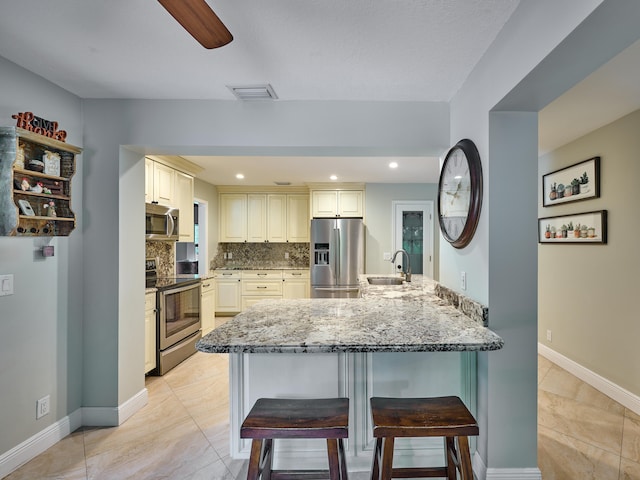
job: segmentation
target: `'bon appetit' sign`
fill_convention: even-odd
[[[34,115],[32,112],[22,112],[12,115],[12,119],[17,119],[16,127],[38,134],[64,142],[66,140],[67,132],[63,130],[58,130],[58,122],[54,121],[50,121]]]

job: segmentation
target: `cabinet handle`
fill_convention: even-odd
[[[206,288],[210,286],[212,284],[203,284],[202,287]]]
[[[257,286],[257,289],[267,289],[267,287],[265,286]]]

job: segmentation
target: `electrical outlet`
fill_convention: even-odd
[[[552,330],[548,329],[546,332],[546,335],[547,341],[552,342]]]
[[[232,258],[232,252],[228,252],[227,255],[227,259],[231,260]]]
[[[37,401],[37,405],[36,419],[38,419],[50,413],[50,396],[48,395]]]
[[[466,290],[467,286],[467,281],[466,272],[462,270],[460,280],[461,278],[461,288],[462,290]]]
[[[383,252],[383,261],[390,261],[391,259],[391,253],[389,252]]]
[[[289,259],[289,253],[287,252],[286,251],[284,255],[285,259]]]

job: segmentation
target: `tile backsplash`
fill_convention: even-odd
[[[217,254],[210,263],[210,269],[223,268],[254,268],[258,269],[267,268],[300,268],[304,269],[309,268],[309,243],[219,243]],[[231,254],[231,260],[224,257]]]

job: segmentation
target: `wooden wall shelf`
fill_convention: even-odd
[[[67,236],[74,230],[76,217],[71,208],[71,181],[76,169],[75,156],[83,151],[78,147],[15,127],[0,127],[0,236]],[[56,159],[41,171],[29,169],[29,162],[33,160],[44,161],[45,152],[51,152]]]

